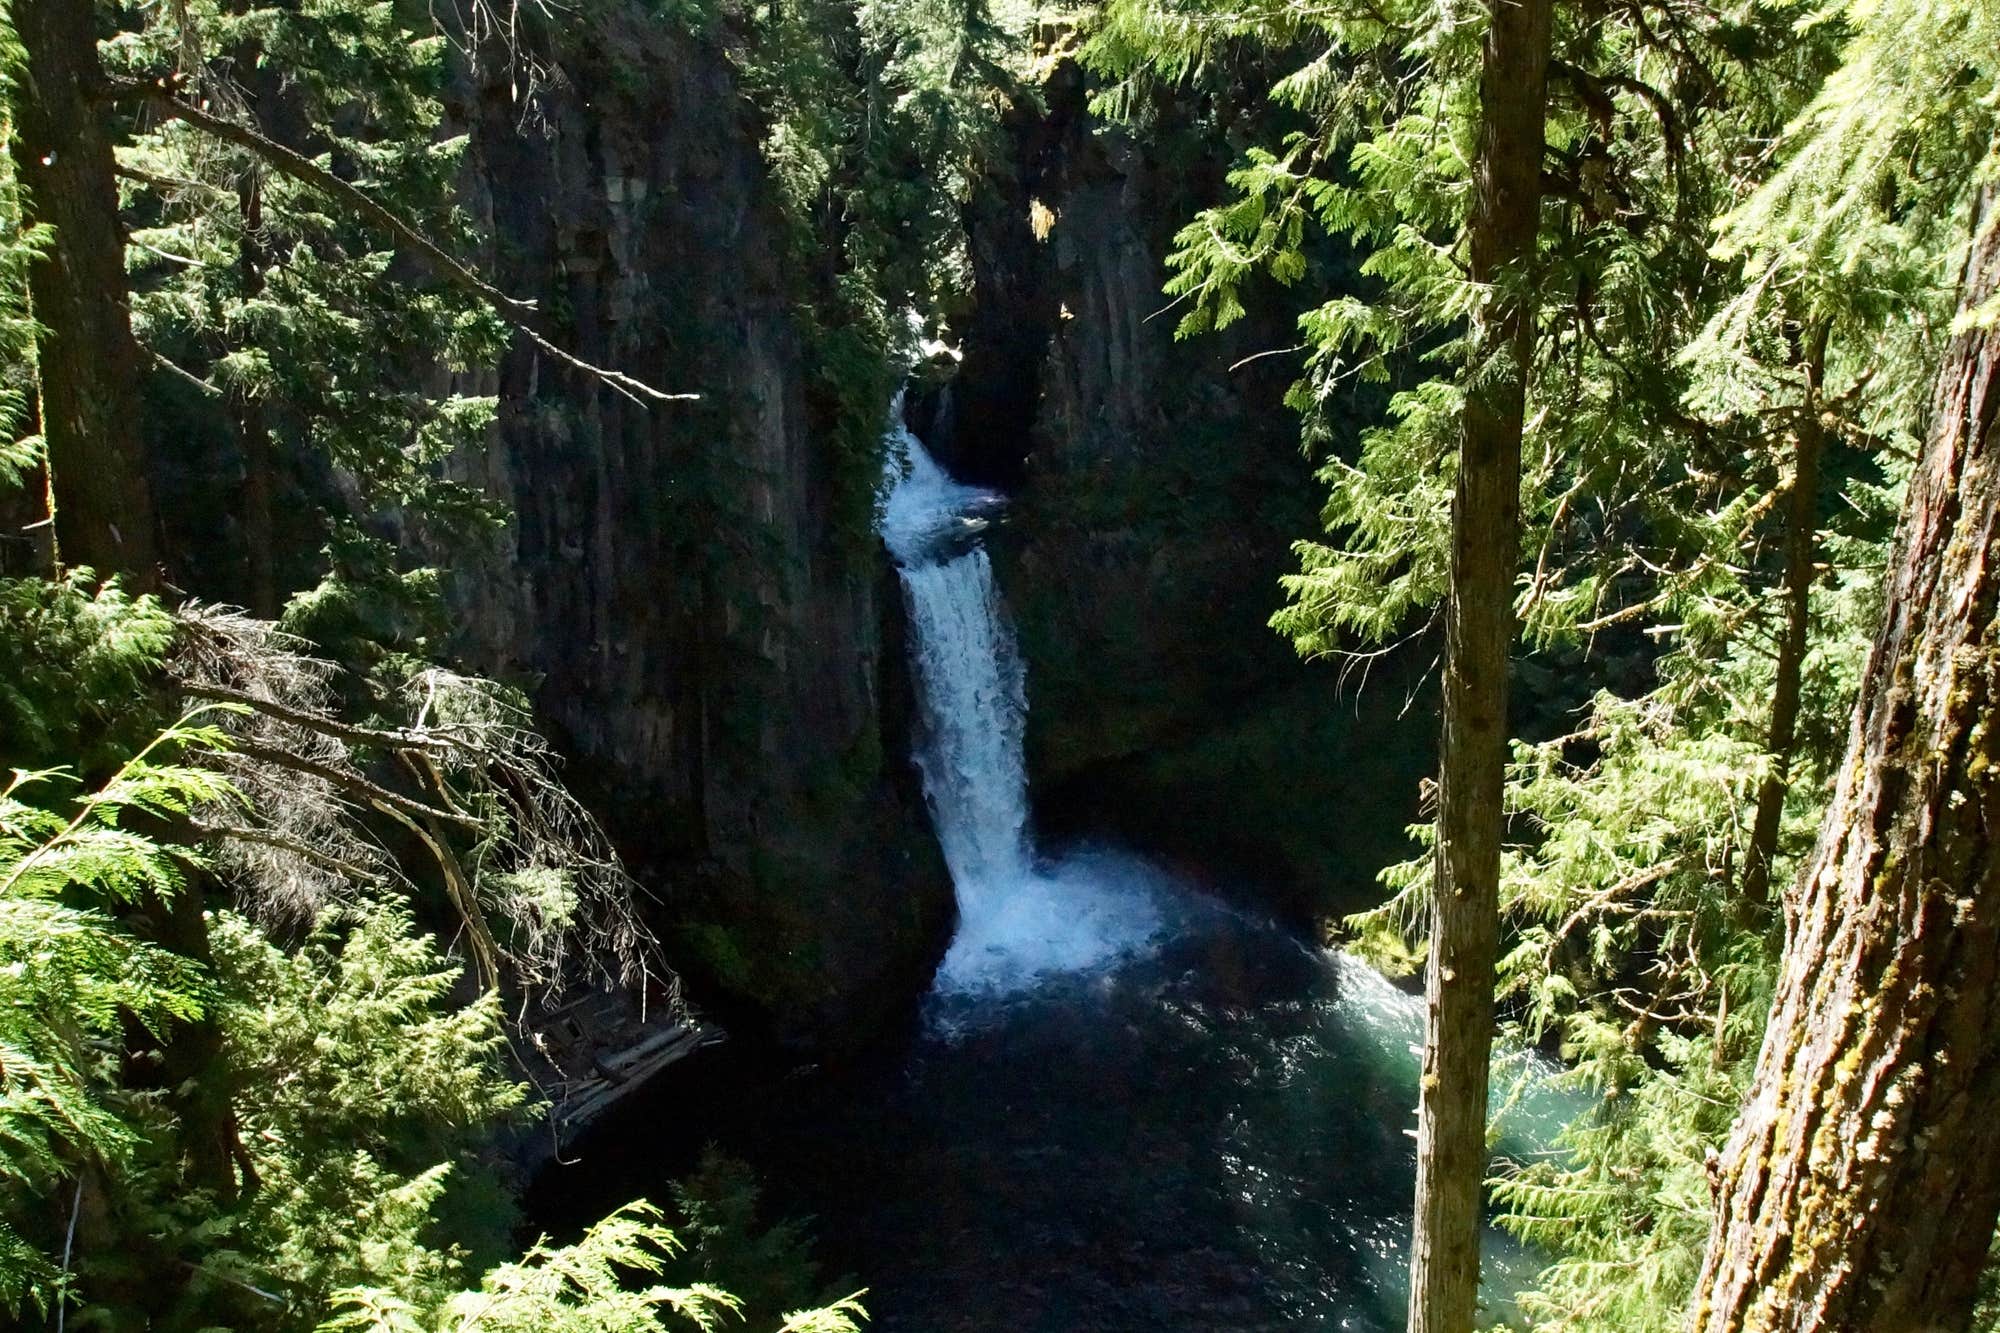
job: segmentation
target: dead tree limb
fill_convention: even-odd
[[[288,752],[248,742],[236,742],[227,753],[232,756],[246,758],[288,768],[317,777],[377,805],[387,805],[413,817],[440,821],[479,831],[483,827],[477,820],[425,804],[372,782],[356,774]]]
[[[273,170],[337,200],[398,239],[425,260],[441,277],[474,294],[548,356],[598,379],[635,402],[699,400],[699,393],[667,393],[624,373],[590,363],[552,342],[533,322],[537,307],[499,291],[414,226],[365,192],[292,149],[251,128],[196,107],[177,96],[170,81],[106,80],[113,96],[141,100],[167,118],[179,120],[255,155]]]
[[[414,730],[377,728],[345,723],[229,687],[194,681],[182,681],[179,687],[181,692],[194,697],[238,704],[285,723],[357,745],[396,750],[405,748],[455,753],[461,748],[445,738]]]
[[[499,950],[470,883],[435,819],[416,819],[388,803],[372,802],[377,811],[403,826],[423,843],[438,865],[447,893],[466,928],[483,990],[497,992],[500,984]]]
[[[364,883],[378,880],[382,877],[375,871],[302,842],[267,830],[195,820],[189,825],[201,835],[261,845],[292,854]]]

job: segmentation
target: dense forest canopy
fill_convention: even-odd
[[[1186,159],[1153,314],[1120,336],[1195,341],[1297,326],[1228,369],[1275,356],[1294,380],[1281,405],[1324,490],[1323,532],[1300,531],[1280,587],[1242,588],[1332,691],[1377,659],[1436,664],[1443,739],[1421,819],[1366,910],[1317,923],[1389,972],[1426,971],[1407,1327],[1461,1333],[1503,1317],[1565,1331],[2000,1328],[2000,861],[2000,657],[2000,9],[1981,0],[1112,1],[1035,9],[969,0],[459,0],[7,0],[0,8],[0,760],[0,1308],[28,1327],[435,1330],[763,1327],[841,1333],[866,1316],[740,1164],[712,1153],[669,1199],[630,1202],[565,1244],[521,1232],[519,1164],[714,1035],[702,1011],[827,1010],[881,1042],[912,978],[859,965],[889,921],[926,980],[951,929],[852,867],[854,842],[885,844],[910,730],[894,613],[876,619],[883,495],[916,465],[884,444],[885,406],[945,383],[991,313],[993,276],[1074,238],[1050,147],[1075,125],[1124,153]],[[622,620],[664,625],[688,679],[607,726],[691,780],[635,799],[590,749],[566,690],[644,677]],[[1490,1151],[1495,1051],[1554,1053],[1581,1107],[1552,1153],[1517,1162]],[[657,81],[691,122],[646,125],[662,182],[624,173],[599,103],[639,106]],[[1540,1271],[1504,1312],[1481,1303],[1488,1218],[1532,1245]],[[508,195],[509,170],[542,185],[588,177],[590,215]],[[578,656],[481,652],[545,614]],[[1161,462],[1168,509],[1236,517]],[[624,561],[613,596],[569,595]],[[630,567],[634,524],[665,559]],[[1173,520],[1120,514],[1144,543]]]
[[[1338,653],[1435,615],[1445,622],[1446,740],[1435,854],[1384,873],[1396,897],[1355,924],[1405,948],[1430,934],[1432,1008],[1425,1103],[1456,1101],[1460,1125],[1426,1129],[1425,1159],[1460,1177],[1483,1109],[1489,975],[1525,1039],[1556,1037],[1606,1102],[1571,1128],[1571,1159],[1503,1172],[1492,1184],[1508,1222],[1558,1256],[1529,1305],[1560,1327],[1668,1327],[1696,1296],[1701,1327],[1955,1327],[1969,1318],[1995,1210],[1981,1183],[1943,1236],[1892,1192],[1952,1173],[1924,1160],[1992,1057],[1979,921],[1991,867],[1905,800],[1983,806],[1983,685],[1922,705],[1950,676],[1928,656],[1939,635],[1967,644],[1956,666],[1984,677],[1992,605],[1969,588],[1939,608],[1940,560],[1977,559],[1991,529],[1972,494],[1990,431],[1993,15],[1981,6],[1554,7],[1525,35],[1440,7],[1222,11],[1112,6],[1085,56],[1123,82],[1188,78],[1231,41],[1274,43],[1294,65],[1272,94],[1306,113],[1309,127],[1251,151],[1224,199],[1181,232],[1170,289],[1190,299],[1189,335],[1239,317],[1247,276],[1304,279],[1315,233],[1357,245],[1373,283],[1302,318],[1307,371],[1292,394],[1308,431],[1354,376],[1391,383],[1390,419],[1326,468],[1330,544],[1306,543],[1276,624],[1308,653]],[[1454,748],[1453,705],[1507,712],[1485,613],[1509,586],[1524,650],[1573,664],[1602,683],[1580,726],[1550,725],[1521,700],[1503,796],[1497,759]],[[1418,1217],[1449,1257],[1413,1288],[1412,1327],[1466,1327],[1478,1214],[1466,1195],[1448,1215]],[[1938,1003],[1954,1006],[1961,1049],[1875,1046],[1896,1023],[1932,1043]],[[1924,742],[1942,707],[1972,732]],[[1494,461],[1484,440],[1504,424],[1522,443]],[[1503,496],[1471,472],[1475,459],[1508,472]],[[1507,151],[1530,152],[1538,173],[1507,178]],[[1539,220],[1532,243],[1510,232],[1520,209]],[[1453,805],[1457,782],[1479,783],[1474,811]],[[1723,1157],[1713,1156],[1746,1095],[1749,1108]],[[1897,487],[1909,494],[1894,545],[1889,520]],[[1817,1083],[1793,1059],[1838,1065]],[[1864,673],[1860,648],[1887,616]],[[1478,998],[1453,1008],[1454,981]]]

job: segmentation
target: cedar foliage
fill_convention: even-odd
[[[235,458],[246,475],[239,495],[199,497],[238,528],[249,572],[232,590],[262,615],[128,592],[123,570],[49,569],[30,527],[12,534],[0,586],[0,756],[18,766],[0,805],[0,1307],[23,1319],[110,1327],[705,1328],[742,1315],[804,1333],[850,1333],[862,1312],[852,1298],[822,1301],[793,1228],[760,1229],[749,1187],[731,1177],[688,1199],[693,1250],[643,1201],[613,1214],[576,1244],[507,1255],[511,1207],[492,1145],[506,1125],[539,1113],[510,1050],[536,1000],[594,986],[651,988],[657,1019],[685,1015],[617,857],[563,782],[522,697],[440,661],[442,576],[424,556],[475,556],[498,511],[442,473],[447,455],[482,445],[495,403],[453,386],[494,359],[522,313],[454,259],[474,240],[452,195],[461,143],[442,134],[442,80],[468,49],[388,0],[336,0],[308,6],[192,0],[163,6],[97,6],[102,128],[117,144],[125,229],[133,326],[151,362],[149,449]],[[824,85],[787,74],[762,89],[794,98],[789,116],[854,99],[860,53],[889,69],[904,98],[869,152],[911,151],[963,178],[996,73],[952,12],[882,6],[830,47]],[[60,252],[61,237],[22,226],[18,184],[0,171],[0,478],[30,510],[49,464],[35,434],[36,355],[65,333],[29,318],[25,275]],[[822,372],[836,385],[854,357],[886,362],[899,337],[884,312],[923,284],[950,192],[889,195],[835,287],[863,317],[831,321]],[[830,175],[793,191],[802,242],[871,182]],[[221,1181],[193,1174],[186,1108],[200,1099],[227,1155]],[[759,1288],[744,1302],[696,1277],[724,1251],[752,1256],[722,1264]],[[6,93],[22,97],[36,74],[0,22]],[[926,206],[933,222],[916,247],[885,242]],[[864,528],[880,471],[871,457],[857,500]],[[206,1058],[178,1085],[191,1031],[200,1030]],[[818,147],[846,154],[848,128],[834,125]],[[433,922],[467,942],[447,950]]]
[[[500,515],[443,474],[447,456],[480,446],[496,406],[456,378],[490,365],[522,313],[449,267],[475,240],[451,193],[461,144],[445,136],[439,94],[451,66],[500,32],[492,5],[440,33],[391,0],[99,5],[103,72],[146,96],[102,105],[118,148],[132,325],[149,359],[156,448],[228,453],[245,471],[241,492],[215,505],[243,528],[252,618],[132,593],[115,570],[51,570],[32,527],[7,535],[0,588],[0,825],[0,1307],[17,1317],[119,1326],[380,1329],[701,1327],[820,1302],[792,1226],[758,1232],[752,1186],[713,1161],[678,1201],[686,1225],[634,1203],[571,1244],[505,1254],[506,1203],[485,1151],[497,1126],[536,1111],[512,1072],[499,992],[648,975],[628,879],[558,778],[520,698],[440,661],[442,576],[419,552],[470,555]],[[1490,1202],[1551,1261],[1521,1309],[1545,1328],[1648,1331],[1680,1325],[1710,1230],[1709,1154],[1725,1142],[1755,1062],[1786,924],[1759,887],[1786,884],[1812,846],[1881,601],[1881,571],[1945,339],[1992,323],[1991,305],[1951,313],[1972,200],[1999,172],[2000,11],[1974,0],[1750,0],[1729,4],[1558,4],[1535,253],[1505,294],[1532,307],[1514,727],[1499,994],[1512,1039],[1558,1046],[1597,1107],[1569,1128],[1563,1157],[1500,1168]],[[1272,625],[1309,657],[1429,645],[1450,555],[1449,509],[1477,315],[1495,296],[1466,278],[1483,10],[1405,0],[1342,0],[1308,9],[1260,0],[1112,0],[1082,18],[1103,115],[1143,117],[1152,84],[1213,86],[1273,68],[1274,138],[1244,145],[1222,195],[1181,229],[1163,281],[1188,337],[1242,320],[1259,280],[1313,288],[1291,402],[1327,489],[1324,537],[1303,541]],[[999,148],[1003,114],[1035,94],[1018,73],[1027,34],[980,0],[715,2],[654,11],[728,50],[765,128],[764,153],[788,225],[845,534],[865,542],[880,474],[880,410],[915,330],[947,333],[969,279],[961,207]],[[23,296],[61,238],[25,225],[22,186],[0,165],[0,484],[29,509],[48,477],[36,417],[38,328]],[[203,1076],[227,1113],[233,1198],[192,1176],[167,1067],[178,1035],[198,1025],[221,1041]],[[1365,948],[1404,965],[1423,956],[1433,859],[1386,868],[1384,904],[1347,924]],[[1385,387],[1389,409],[1352,451],[1335,449],[1334,417],[1358,381]],[[860,1312],[848,1299],[781,1321],[796,1333],[848,1333]],[[0,23],[0,90],[17,106],[32,72]],[[260,138],[322,166],[349,194],[272,167]],[[233,132],[137,108],[176,97]],[[174,907],[194,906],[196,941],[158,935]],[[280,552],[271,528],[295,512],[310,540]],[[384,827],[429,849],[409,863],[381,849]],[[1328,285],[1327,251],[1352,251],[1356,280]],[[514,48],[527,84],[548,71]]]
[[[1601,1107],[1570,1128],[1565,1158],[1501,1170],[1491,1194],[1502,1221],[1546,1249],[1552,1264],[1521,1306],[1541,1327],[1602,1330],[1679,1327],[1700,1269],[1712,1208],[1706,1161],[1729,1134],[1761,1040],[1784,923],[1750,890],[1751,866],[1782,886],[1810,847],[1840,753],[1864,651],[1881,614],[1882,567],[1949,316],[1970,198],[1991,175],[1996,88],[1991,7],[1968,3],[1559,6],[1549,102],[1537,316],[1515,671],[1530,697],[1517,711],[1502,899],[1509,930],[1499,980],[1505,1023],[1524,1041],[1558,1044]],[[1316,234],[1354,247],[1364,277],[1301,319],[1302,375],[1292,394],[1308,451],[1331,443],[1323,419],[1357,378],[1392,387],[1389,415],[1351,454],[1325,457],[1327,540],[1303,543],[1274,626],[1309,656],[1347,657],[1388,641],[1428,655],[1449,545],[1446,512],[1464,381],[1455,371],[1473,304],[1458,246],[1479,109],[1468,91],[1468,54],[1480,17],[1452,7],[1339,4],[1314,9],[1139,0],[1104,7],[1085,55],[1109,79],[1103,109],[1125,111],[1145,81],[1183,82],[1249,48],[1288,62],[1270,97],[1309,114],[1311,128],[1245,151],[1227,194],[1181,231],[1166,283],[1190,336],[1241,318],[1250,275],[1305,282]],[[1391,965],[1422,957],[1433,861],[1424,854],[1384,871],[1387,903],[1347,924],[1363,945]],[[1794,503],[1808,434],[1825,437],[1825,468]],[[1773,703],[1789,674],[1799,697],[1796,727],[1773,728]],[[1799,597],[1807,634],[1787,648],[1788,597]],[[1767,834],[1756,817],[1762,790],[1779,797]]]

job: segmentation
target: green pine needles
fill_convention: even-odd
[[[236,746],[268,744],[271,733],[240,729],[254,704],[200,701],[81,794],[71,770],[18,771],[0,796],[0,1309],[41,1318],[147,1319],[162,1327],[464,1329],[718,1327],[742,1302],[696,1276],[714,1248],[749,1244],[782,1272],[804,1263],[790,1230],[757,1236],[754,1191],[724,1182],[714,1213],[686,1204],[703,1244],[689,1255],[657,1211],[638,1203],[608,1218],[573,1247],[536,1246],[518,1261],[500,1262],[512,1216],[488,1156],[494,1133],[528,1110],[528,1089],[515,1080],[498,990],[465,995],[466,963],[418,927],[409,879],[353,880],[334,899],[294,890],[291,911],[316,900],[302,931],[271,932],[248,917],[202,903],[231,862],[213,852],[214,828],[304,854],[301,826],[261,822],[244,786],[222,772]],[[105,663],[93,677],[159,689],[174,636],[213,637],[214,621],[178,626],[153,601],[38,582],[0,585],[0,607],[29,607],[65,631],[8,640],[31,662],[40,643],[74,646]],[[851,1298],[793,1316],[783,1327],[802,1333],[852,1333],[860,1310]],[[26,671],[8,699],[18,716],[57,685],[53,673]],[[223,1174],[197,1177],[198,1132],[227,1134]],[[435,706],[442,727],[513,726],[448,699]],[[73,745],[77,718],[58,724],[42,709],[39,739]],[[263,863],[238,886],[268,897],[279,861]],[[497,857],[525,833],[518,824],[494,830]],[[139,716],[155,702],[127,694]]]
[[[355,1288],[339,1293],[340,1313],[320,1326],[322,1333],[590,1333],[600,1330],[628,1333],[669,1328],[708,1331],[733,1326],[741,1304],[726,1292],[705,1284],[633,1286],[631,1278],[659,1278],[684,1249],[659,1210],[643,1203],[623,1207],[590,1228],[581,1242],[561,1248],[539,1243],[518,1260],[486,1272],[477,1289],[451,1294],[432,1307],[419,1307],[379,1289]],[[858,1333],[862,1310],[852,1296],[825,1307],[791,1314],[771,1333]]]

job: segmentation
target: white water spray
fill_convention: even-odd
[[[952,480],[907,429],[893,423],[890,436],[893,484],[880,529],[902,577],[921,712],[917,759],[942,849],[957,893],[961,923],[937,977],[941,992],[994,995],[1024,989],[1049,974],[1090,970],[1148,947],[1160,929],[1159,909],[1139,867],[1097,856],[1038,862],[1030,833],[1023,743],[1026,709],[1024,673],[989,559],[978,538],[1002,497]]]

